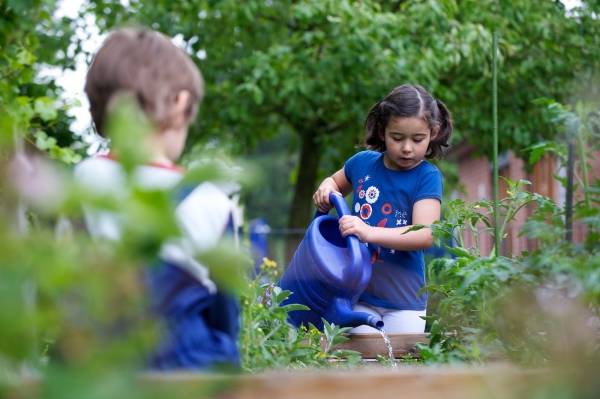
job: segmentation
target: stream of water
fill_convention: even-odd
[[[393,353],[393,349],[391,343],[387,334],[384,328],[383,327],[380,331],[380,332],[384,340],[388,347],[389,355],[389,359],[392,363],[392,370],[396,372],[398,369]]]

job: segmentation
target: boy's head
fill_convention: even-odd
[[[180,123],[173,114],[173,107],[182,92],[190,92],[184,108],[183,116],[186,127],[193,121],[203,94],[203,81],[199,70],[186,53],[172,44],[168,38],[157,32],[141,29],[122,29],[111,35],[104,43],[94,57],[86,78],[85,91],[89,99],[91,116],[99,134],[104,136],[106,118],[116,94],[126,93],[137,99],[140,107],[155,125],[159,132],[172,128],[174,124]],[[183,96],[187,99],[188,95]]]

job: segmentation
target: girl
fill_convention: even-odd
[[[354,310],[370,313],[383,319],[387,332],[424,332],[425,322],[421,317],[426,315],[427,294],[416,295],[425,285],[424,260],[423,251],[433,243],[433,237],[429,228],[402,234],[413,225],[429,225],[439,219],[442,194],[442,178],[440,172],[423,158],[432,159],[442,158],[442,147],[447,147],[453,129],[450,113],[442,102],[434,99],[423,87],[416,85],[403,85],[396,88],[383,100],[372,107],[366,118],[364,143],[368,149],[355,155],[347,161],[344,167],[323,181],[312,198],[320,212],[328,212],[332,207],[328,198],[330,193],[337,192],[345,196],[353,192],[353,215],[340,218],[339,227],[343,236],[354,235],[367,244],[372,254],[372,277]],[[370,326],[359,326],[350,332],[377,332]]]

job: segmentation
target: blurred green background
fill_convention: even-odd
[[[0,0],[0,173],[6,174],[12,154],[24,149],[60,161],[59,171],[35,181],[50,182],[50,190],[69,193],[58,206],[46,203],[16,219],[23,206],[4,177],[0,181],[1,220],[0,233],[1,296],[0,376],[3,392],[14,395],[14,376],[36,377],[48,356],[58,360],[42,397],[106,397],[129,392],[129,397],[163,395],[159,392],[124,388],[142,360],[133,357],[153,342],[154,322],[132,316],[139,303],[131,281],[120,273],[148,259],[148,249],[165,237],[158,226],[173,222],[164,215],[170,207],[158,194],[140,193],[121,205],[110,199],[93,199],[69,185],[69,166],[107,146],[94,137],[91,126],[75,128],[73,115],[80,102],[65,95],[57,77],[76,69],[79,57],[89,62],[95,49],[89,41],[122,26],[143,26],[165,33],[186,51],[203,72],[206,93],[197,121],[191,128],[182,162],[188,165],[214,152],[249,172],[240,192],[246,221],[262,216],[273,229],[304,229],[313,217],[312,194],[321,180],[341,168],[345,160],[357,151],[367,110],[395,87],[404,83],[420,84],[448,106],[455,121],[454,145],[466,140],[477,148],[476,155],[492,156],[491,103],[491,32],[500,32],[498,80],[500,151],[525,148],[544,140],[552,140],[560,129],[557,124],[548,124],[546,109],[533,101],[543,96],[567,105],[597,101],[600,55],[599,1],[465,0],[382,1],[314,0],[283,1],[189,0]],[[78,232],[66,241],[56,239],[56,218],[63,213],[77,220],[85,198],[118,207],[145,206],[129,241],[113,253],[100,251]],[[590,273],[586,292],[597,301],[597,236],[585,254],[566,248],[552,259],[556,265],[579,255],[580,272]],[[572,381],[552,397],[594,397],[595,388],[588,372],[598,365],[597,358],[582,361],[557,352],[567,366],[579,361],[593,365],[580,376],[592,386],[579,396],[570,396]],[[131,333],[114,340],[110,331],[97,332],[97,321],[118,322],[122,319],[132,320]],[[440,163],[447,194],[457,185],[456,166]],[[80,7],[66,17],[60,8]],[[551,273],[563,277],[567,266]],[[598,218],[590,209],[581,217]],[[113,312],[115,304],[125,304],[121,312]],[[111,276],[123,283],[115,288]]]
[[[492,146],[491,109],[491,32],[500,31],[499,77],[500,151],[526,147],[555,133],[543,122],[542,109],[531,101],[544,96],[565,104],[594,97],[600,49],[596,1],[569,2],[551,1],[339,1],[329,0],[301,1],[99,0],[95,1],[23,0],[3,0],[0,45],[4,53],[15,55],[23,46],[37,58],[28,73],[29,79],[14,86],[3,84],[5,101],[17,91],[20,96],[58,98],[61,91],[52,78],[36,79],[35,75],[48,66],[73,69],[80,54],[89,60],[100,35],[122,26],[145,26],[165,33],[188,52],[201,69],[206,82],[206,94],[198,120],[191,129],[187,146],[188,152],[208,146],[219,148],[235,157],[258,162],[262,176],[245,199],[247,218],[264,217],[273,228],[306,228],[312,216],[311,196],[318,182],[341,167],[346,159],[359,150],[356,146],[362,136],[364,118],[369,108],[397,85],[418,82],[449,107],[456,122],[453,144],[466,140],[476,146],[480,154],[490,155]],[[69,117],[59,108],[59,115],[48,132],[63,147],[71,147],[84,156],[89,138],[69,132]],[[77,18],[55,18],[57,8],[81,5]],[[94,44],[85,46],[91,35],[96,37]],[[452,168],[442,168],[442,173],[451,174]]]

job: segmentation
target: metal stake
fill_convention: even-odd
[[[495,247],[495,254],[497,258],[500,254],[500,243],[501,237],[499,237],[499,204],[498,181],[498,126],[497,103],[497,61],[498,33],[493,31],[493,49],[492,66],[493,86],[492,90],[493,100],[493,169],[494,201],[494,225]]]

